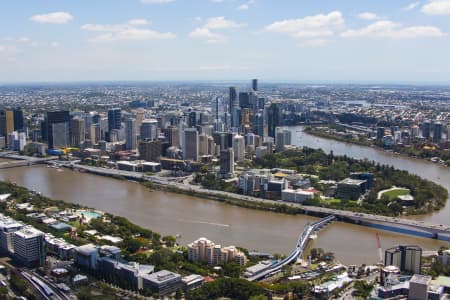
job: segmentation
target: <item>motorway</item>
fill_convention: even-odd
[[[205,194],[209,196],[221,197],[257,203],[263,203],[276,205],[285,204],[295,208],[302,209],[307,214],[309,213],[321,215],[334,215],[339,218],[343,218],[351,220],[358,224],[364,222],[369,223],[374,222],[389,225],[393,227],[405,227],[417,231],[427,232],[433,234],[441,234],[450,236],[450,226],[446,225],[436,224],[415,220],[392,217],[347,211],[313,206],[305,206],[301,204],[270,200],[244,195],[215,190],[209,190],[197,185],[191,185],[190,182],[194,175],[183,177],[166,177],[155,175],[150,176],[140,172],[135,172],[88,166],[65,162],[57,162],[63,166],[87,171],[96,174],[112,176],[122,176],[131,179],[141,181],[146,181],[157,184],[192,193]]]

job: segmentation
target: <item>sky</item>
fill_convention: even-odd
[[[125,80],[244,80],[258,77],[261,81],[352,82],[411,82],[450,83],[450,0],[277,0],[0,0],[0,82],[106,81]]]

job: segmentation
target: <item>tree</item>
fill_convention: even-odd
[[[359,280],[354,283],[355,292],[356,296],[363,297],[361,298],[365,299],[369,296],[371,291],[373,287],[374,286],[370,284],[363,280]]]

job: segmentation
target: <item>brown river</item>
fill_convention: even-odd
[[[185,244],[203,236],[223,245],[236,245],[263,252],[288,254],[293,248],[305,224],[316,219],[308,216],[300,215],[294,216],[242,208],[196,197],[150,190],[136,183],[67,170],[58,170],[41,166],[34,166],[0,170],[0,180],[9,180],[50,197],[91,207],[125,217],[135,223],[165,235],[173,235],[180,234],[179,243]],[[309,247],[320,247],[335,253],[338,260],[346,264],[374,263],[378,261],[377,243],[375,234],[379,232],[383,249],[399,244],[418,244],[425,250],[436,250],[442,245],[450,246],[450,243],[398,234],[350,224],[335,222],[320,232],[317,239],[311,242]],[[421,174],[424,177],[439,183],[450,189],[450,169],[434,164],[395,156],[375,149],[360,147],[313,137],[299,131],[300,127],[293,127],[293,142],[299,145],[322,148],[326,151],[333,150],[335,154],[345,154],[358,158],[367,157],[380,163],[391,164],[398,168]],[[443,210],[435,214],[419,217],[436,223],[449,224],[450,208],[448,204]]]

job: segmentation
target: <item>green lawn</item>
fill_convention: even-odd
[[[411,192],[407,189],[396,189],[394,190],[393,190],[383,193],[383,195],[388,197],[391,201],[398,197],[398,196],[407,195]]]

